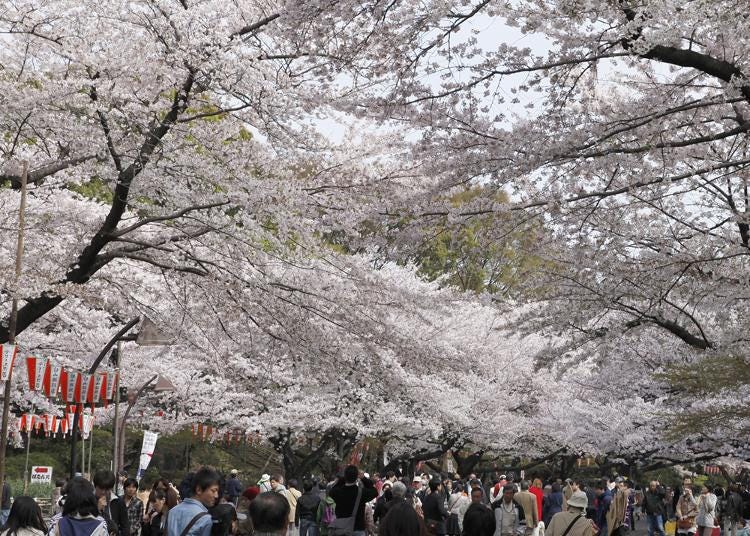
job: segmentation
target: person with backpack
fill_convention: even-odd
[[[303,493],[298,499],[296,504],[295,519],[295,525],[299,530],[299,536],[317,536],[317,526],[316,517],[321,500],[318,494],[313,491],[313,483],[309,480],[303,480]]]
[[[328,492],[325,497],[320,501],[316,517],[318,532],[321,536],[328,536],[328,531],[329,527],[336,518],[335,512],[336,506],[335,501],[331,498]]]
[[[107,523],[99,514],[100,510],[99,506],[100,500],[96,498],[94,486],[87,480],[81,477],[75,477],[67,483],[65,494],[65,500],[61,516],[55,516],[51,522],[51,527],[48,534],[52,536],[109,536],[109,531]]]
[[[345,469],[343,478],[340,478],[332,488],[330,494],[336,505],[336,520],[329,527],[328,534],[332,536],[344,535],[349,536],[365,536],[365,504],[377,497],[377,491],[372,481],[365,477],[359,478],[359,469],[353,465],[349,465]]]
[[[170,511],[167,520],[167,536],[210,536],[213,523],[208,509],[216,504],[218,498],[220,478],[219,474],[211,468],[203,467],[196,472],[193,478],[190,491],[191,496],[183,501]]]
[[[47,530],[44,521],[40,507],[33,498],[26,496],[22,496],[16,498],[11,507],[8,518],[1,536],[44,536]]]

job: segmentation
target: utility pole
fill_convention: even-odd
[[[28,162],[24,160],[21,178],[21,197],[19,211],[19,215],[15,270],[11,311],[8,342],[11,346],[16,344],[16,339],[18,308],[18,288],[22,270],[22,263],[24,243],[25,211],[26,207],[28,170]],[[6,450],[8,439],[8,432],[10,401],[12,389],[12,367],[4,387],[4,393],[2,417],[0,428],[0,490],[4,486],[6,458]]]

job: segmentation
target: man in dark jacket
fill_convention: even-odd
[[[116,482],[115,475],[111,471],[103,470],[95,473],[93,481],[100,514],[107,524],[108,531],[111,536],[130,536],[130,530],[127,509],[123,501],[119,501],[117,497],[113,495],[112,490]]]
[[[308,480],[303,480],[303,493],[297,500],[295,512],[295,525],[299,530],[299,536],[315,535],[316,519],[318,509],[321,499],[318,493],[313,491],[313,483]]]
[[[599,536],[608,536],[608,531],[606,517],[612,502],[612,495],[606,483],[602,481],[595,486],[596,501],[595,524],[600,528]],[[654,536],[650,534],[649,536]]]
[[[224,495],[229,496],[229,502],[233,504],[236,507],[238,504],[238,500],[243,491],[242,485],[238,478],[238,472],[235,468],[231,470],[230,475],[225,484],[225,491]]]
[[[481,488],[474,488],[471,494],[471,503],[465,513],[463,523],[463,536],[493,536],[495,529],[495,519],[492,511],[488,506],[483,503],[483,494]]]
[[[446,524],[445,522],[448,517],[448,513],[445,507],[445,497],[442,492],[443,486],[439,478],[433,478],[429,483],[430,494],[426,495],[423,501],[422,506],[425,522],[430,533],[437,536],[441,536],[446,534]]]
[[[372,481],[368,478],[364,478],[359,479],[359,469],[353,465],[348,465],[344,472],[344,477],[339,479],[331,489],[329,496],[335,501],[336,506],[335,513],[337,519],[350,517],[354,515],[355,519],[353,536],[365,536],[365,509],[366,503],[377,497],[377,492]],[[355,513],[354,508],[359,492],[359,484],[363,487],[358,507]]]
[[[665,536],[664,527],[664,521],[666,514],[664,501],[666,494],[664,488],[660,485],[658,481],[651,481],[649,487],[644,494],[643,504],[644,512],[646,513],[649,526],[648,531],[648,536],[654,536],[655,531],[660,536]]]

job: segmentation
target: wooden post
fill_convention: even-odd
[[[15,266],[15,272],[8,340],[9,344],[15,344],[18,312],[18,286],[22,270],[22,262],[24,246],[24,235],[26,200],[27,196],[28,162],[24,160],[21,178],[21,198],[20,202],[17,243]],[[8,439],[9,414],[12,380],[12,368],[4,387],[4,393],[2,419],[0,426],[0,488],[4,485],[5,478],[6,450]]]

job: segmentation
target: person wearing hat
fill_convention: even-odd
[[[412,481],[412,487],[414,495],[419,499],[420,503],[423,502],[426,494],[426,490],[423,485],[423,481],[421,477],[415,475]]]
[[[269,474],[263,474],[257,484],[260,490],[260,494],[268,491],[273,491],[270,481],[271,478]]]
[[[579,490],[572,493],[571,497],[567,501],[567,510],[554,515],[545,531],[545,536],[594,536],[594,531],[590,520],[585,517],[585,513],[588,505],[588,499],[585,493]]]
[[[242,485],[238,478],[238,473],[237,469],[232,469],[229,477],[226,483],[226,490],[225,494],[229,497],[229,501],[236,507],[238,503],[239,498],[242,493],[243,489]]]
[[[393,494],[392,489],[393,485],[390,480],[385,480],[382,485],[382,494],[377,498],[373,514],[373,518],[376,525],[382,519],[387,511],[387,504],[393,500]]]

